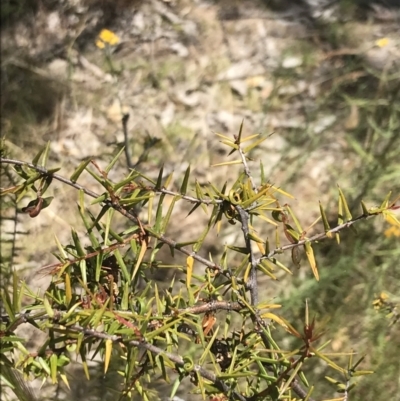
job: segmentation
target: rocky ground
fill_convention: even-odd
[[[399,61],[398,11],[377,6],[342,10],[336,5],[325,7],[323,2],[286,3],[279,6],[273,2],[184,0],[178,1],[78,1],[64,0],[56,6],[43,0],[14,20],[10,17],[2,32],[4,104],[3,131],[21,158],[30,158],[33,150],[51,140],[54,164],[62,164],[66,174],[87,155],[106,161],[124,141],[121,120],[122,113],[130,113],[129,128],[132,164],[138,160],[150,138],[162,140],[150,151],[150,156],[140,167],[150,173],[164,162],[166,172],[174,170],[178,181],[189,163],[195,167],[195,175],[201,181],[226,177],[229,168],[209,169],[210,165],[222,160],[226,152],[219,143],[215,133],[236,134],[243,119],[245,133],[275,133],[253,155],[256,160],[261,159],[272,181],[282,183],[294,175],[308,177],[313,182],[304,195],[310,199],[332,182],[332,172],[339,159],[343,169],[352,169],[352,161],[346,155],[344,135],[360,126],[360,106],[351,102],[351,88],[339,101],[335,96],[341,89],[361,84],[370,68],[377,74],[394,70]],[[118,36],[119,42],[107,52],[95,45],[101,29],[108,29]],[[62,226],[69,215],[66,195],[48,210]],[[305,191],[295,185],[290,190],[297,194]]]

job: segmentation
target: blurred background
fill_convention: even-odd
[[[125,143],[121,120],[128,113],[130,163],[154,179],[162,164],[166,174],[174,170],[177,190],[188,164],[200,183],[215,182],[221,184],[237,174],[235,169],[209,167],[226,159],[227,152],[215,134],[236,135],[243,120],[245,135],[274,133],[253,153],[251,169],[256,172],[261,160],[270,181],[296,196],[290,204],[306,228],[319,216],[318,200],[324,205],[333,226],[337,223],[337,183],[349,199],[354,216],[361,214],[360,201],[364,200],[369,207],[378,206],[390,190],[400,195],[400,3],[396,0],[214,0],[2,0],[1,11],[1,129],[10,157],[28,161],[50,140],[51,146],[50,165],[62,166],[62,175],[69,176],[77,165],[90,155],[103,167]],[[333,240],[315,246],[322,280],[315,282],[306,266],[294,272],[294,278],[282,276],[280,283],[265,282],[265,296],[285,305],[282,315],[300,329],[307,297],[311,313],[323,322],[332,352],[355,350],[366,357],[361,367],[377,372],[362,379],[352,394],[351,401],[400,400],[400,323],[393,324],[393,315],[385,319],[385,305],[372,303],[385,293],[394,306],[399,299],[400,259],[400,231],[378,217],[357,224],[357,233],[344,232],[340,247]],[[38,220],[17,216],[12,201],[2,199],[2,273],[5,280],[11,265],[29,281],[45,288],[48,278],[37,279],[38,269],[54,261],[54,234],[65,244],[70,240],[70,226],[81,228],[76,212],[76,192],[54,182],[53,189],[56,199]],[[48,387],[40,393],[49,400],[115,400],[116,369],[104,378],[94,363],[95,382],[85,382],[78,364],[70,369],[72,389]],[[309,382],[315,386],[314,399],[335,398],[334,387],[324,379],[328,368],[317,361],[308,371]],[[168,234],[176,240],[199,235],[201,222],[188,218]],[[222,252],[218,245],[233,240],[229,228],[206,244],[205,254]],[[128,172],[126,158],[121,160],[112,173],[116,180]],[[2,188],[14,180],[8,170],[2,167]],[[95,184],[84,174],[79,182],[90,188]],[[32,342],[40,343],[36,333],[28,332]],[[186,400],[198,399],[181,391]]]

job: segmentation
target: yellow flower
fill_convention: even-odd
[[[389,43],[389,39],[386,37],[380,39],[375,41],[375,45],[381,48],[386,47]]]
[[[387,293],[383,292],[381,292],[381,293],[373,302],[374,309],[378,310],[387,305],[389,299],[389,295]]]
[[[119,38],[116,34],[111,31],[107,29],[103,29],[100,33],[96,42],[96,46],[100,48],[101,49],[105,49],[106,45],[113,46],[119,43],[120,39]]]
[[[396,237],[400,237],[400,228],[393,225],[394,226],[392,226],[384,231],[384,234],[387,238],[395,236]]]

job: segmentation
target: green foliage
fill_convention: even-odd
[[[246,400],[310,400],[315,385],[307,379],[307,365],[318,359],[332,371],[326,379],[340,395],[334,399],[345,400],[356,384],[358,377],[373,373],[361,367],[362,357],[355,357],[353,351],[345,350],[335,355],[329,351],[329,336],[315,318],[311,319],[306,298],[302,327],[277,311],[281,306],[262,294],[261,287],[292,273],[294,267],[301,267],[303,251],[309,266],[308,274],[317,280],[329,278],[330,273],[318,266],[314,252],[321,241],[340,240],[343,232],[369,218],[380,215],[397,224],[393,212],[397,207],[389,192],[378,207],[370,208],[361,202],[362,213],[356,217],[343,189],[338,189],[338,201],[335,227],[328,219],[325,207],[320,204],[320,219],[305,230],[300,222],[301,211],[295,212],[287,202],[293,196],[266,180],[262,164],[258,175],[250,172],[248,153],[268,138],[257,134],[242,138],[243,125],[235,138],[217,135],[239,158],[219,165],[242,165],[235,182],[226,182],[221,188],[211,183],[200,185],[192,176],[190,166],[186,169],[176,191],[171,188],[172,174],[165,176],[162,168],[157,177],[148,177],[135,168],[115,182],[108,176],[123,153],[123,148],[103,170],[94,160],[83,160],[69,179],[56,173],[59,168],[47,168],[50,145],[37,154],[30,163],[1,157],[2,166],[13,165],[18,184],[2,189],[2,196],[14,196],[19,203],[28,192],[36,198],[20,209],[32,218],[43,217],[42,210],[50,205],[53,197],[43,197],[55,179],[77,189],[77,211],[86,230],[84,237],[71,227],[71,242],[65,246],[56,238],[58,261],[41,271],[53,277],[45,292],[37,295],[14,273],[9,287],[4,286],[1,295],[5,313],[1,321],[1,365],[10,371],[17,370],[27,378],[40,378],[54,384],[62,381],[66,386],[70,385],[66,369],[72,360],[78,359],[87,378],[91,377],[88,360],[101,359],[105,376],[116,360],[121,379],[119,399],[130,399],[136,395],[145,400],[155,399],[150,382],[160,378],[168,384],[171,398],[177,393],[182,382],[191,382],[193,392],[204,398]],[[207,215],[203,230],[198,238],[172,238],[167,235],[169,227],[179,224],[179,217],[174,213],[178,203],[192,204],[190,212]],[[204,241],[214,229],[217,233],[228,223],[242,237],[241,243],[226,243],[217,260],[202,255]],[[23,323],[29,323],[47,335],[40,348],[32,353],[14,331]],[[167,283],[155,283],[152,273],[171,265],[157,255],[162,247],[169,248],[172,256],[184,255],[183,263],[176,258],[174,277]],[[79,184],[79,179],[86,171],[102,190],[96,193]],[[117,212],[129,221],[129,228],[121,231],[114,223]],[[394,324],[398,320],[395,305],[384,298],[381,303],[392,312]],[[286,263],[285,252],[290,252],[293,265]],[[266,226],[274,232],[273,239],[267,236]],[[7,376],[2,375],[3,382],[13,387]],[[95,203],[101,206],[97,214],[92,210]],[[316,234],[309,234],[314,226],[319,227]]]

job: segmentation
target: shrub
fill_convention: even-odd
[[[250,171],[249,152],[268,137],[257,135],[242,137],[242,125],[238,135],[232,138],[218,134],[222,143],[238,156],[237,160],[224,162],[219,165],[241,165],[235,182],[226,182],[221,188],[212,183],[202,184],[192,178],[190,167],[186,170],[178,190],[170,189],[172,174],[165,176],[162,167],[156,177],[148,177],[133,167],[127,176],[114,182],[108,176],[124,152],[122,148],[103,170],[92,158],[85,159],[68,179],[58,173],[59,168],[47,167],[50,149],[49,145],[28,162],[8,158],[3,148],[1,160],[3,172],[10,177],[19,177],[15,184],[2,189],[2,197],[13,196],[18,205],[28,192],[36,198],[19,210],[32,218],[44,218],[42,210],[49,206],[54,197],[44,196],[55,180],[77,189],[77,211],[86,229],[84,238],[71,227],[71,242],[63,246],[56,237],[58,262],[42,268],[42,273],[51,275],[52,279],[45,293],[37,294],[14,272],[2,290],[1,345],[2,381],[15,390],[20,399],[29,399],[16,371],[28,379],[37,378],[54,383],[61,381],[70,386],[66,368],[73,358],[79,358],[84,374],[90,379],[89,359],[102,360],[106,376],[111,365],[120,372],[121,383],[114,383],[121,399],[130,399],[136,395],[145,401],[157,398],[151,384],[160,378],[167,382],[171,400],[184,383],[191,382],[191,391],[211,400],[311,400],[313,389],[303,370],[313,360],[321,360],[340,375],[326,378],[341,395],[332,398],[345,401],[356,383],[356,377],[373,372],[359,369],[363,358],[355,357],[353,352],[346,353],[347,363],[343,363],[343,352],[336,356],[328,352],[328,342],[320,342],[326,335],[320,322],[313,318],[306,299],[304,320],[301,329],[277,312],[281,305],[274,303],[274,297],[265,297],[262,288],[303,265],[303,252],[311,275],[318,281],[321,269],[314,258],[314,249],[320,241],[340,240],[342,230],[350,229],[370,217],[382,215],[394,225],[400,226],[392,211],[398,207],[388,194],[379,207],[369,208],[361,201],[361,214],[353,218],[343,190],[338,189],[337,224],[333,225],[320,203],[320,218],[311,227],[304,229],[298,216],[304,211],[295,212],[288,203],[294,197],[267,179],[262,163],[256,175]],[[179,203],[190,204],[189,214],[204,214],[206,218],[202,233],[198,238],[190,239],[182,232],[180,238],[172,238],[167,234],[170,227],[179,226],[181,217],[174,212]],[[218,232],[228,223],[241,238],[239,243],[226,243],[219,251],[218,260],[201,252],[204,242],[212,231]],[[15,332],[22,323],[28,323],[46,334],[46,339],[40,348],[32,351]],[[84,172],[89,173],[102,192],[96,193],[77,182]],[[168,282],[157,282],[152,274],[171,267],[174,273]],[[115,222],[119,213],[129,222],[129,227],[121,230]],[[298,346],[288,350],[286,338],[298,338]],[[174,264],[166,256],[158,257],[161,248],[168,248]],[[284,256],[289,253],[291,257],[288,263]]]

